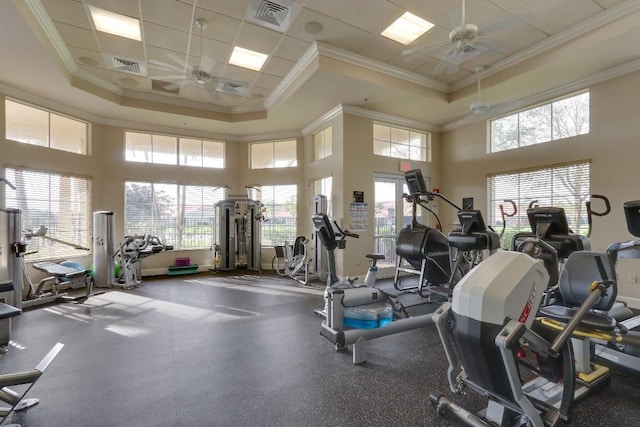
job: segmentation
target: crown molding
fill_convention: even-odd
[[[42,32],[49,42],[68,73],[74,74],[78,68],[70,52],[63,41],[60,35],[45,9],[40,0],[14,0],[14,4],[19,8],[23,10],[28,10]]]
[[[442,127],[437,125],[430,124],[402,117],[392,115],[345,104],[340,104],[327,112],[301,130],[303,135],[309,135],[314,133],[326,126],[332,120],[340,115],[349,114],[371,119],[377,121],[414,129],[437,133],[442,132]]]
[[[370,70],[425,87],[441,92],[446,93],[450,93],[450,85],[438,81],[422,75],[405,70],[395,66],[377,61],[324,43],[316,42],[318,54],[353,65]]]

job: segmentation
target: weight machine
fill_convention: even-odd
[[[263,203],[249,198],[248,192],[251,187],[246,186],[247,195],[228,195],[226,199],[219,202],[215,205],[218,224],[218,241],[220,264],[216,268],[221,271],[228,271],[241,268],[261,272],[261,231],[262,223],[265,219]]]
[[[276,254],[272,260],[272,269],[281,276],[287,276],[304,285],[308,284],[309,276],[309,265],[312,260],[309,256],[308,239],[303,236],[298,236],[295,240],[293,244],[288,244],[286,241],[284,245],[274,246]]]

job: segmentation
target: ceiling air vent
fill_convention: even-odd
[[[251,0],[245,13],[245,19],[251,23],[281,32],[286,32],[293,21],[300,11],[301,7],[298,3],[293,0],[280,0],[276,1],[268,0]]]
[[[246,84],[230,82],[226,81],[221,81],[217,83],[216,91],[237,96],[242,96],[246,93],[247,86]]]
[[[112,57],[113,68],[118,71],[122,71],[136,74],[140,74],[140,68],[139,63],[129,60],[122,58]]]
[[[178,84],[170,82],[154,79],[152,79],[152,90],[159,92],[175,94],[178,95],[180,87]]]
[[[289,11],[289,8],[274,2],[265,0],[259,5],[256,15],[256,19],[260,20],[265,21],[274,25],[281,26],[285,19]]]

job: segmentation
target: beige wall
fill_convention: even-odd
[[[591,241],[593,250],[603,251],[612,242],[629,240],[632,236],[627,231],[622,205],[624,201],[640,199],[637,174],[640,157],[640,122],[638,112],[640,108],[640,71],[617,78],[590,87],[590,134],[494,154],[486,154],[487,131],[485,122],[480,122],[444,133],[442,137],[442,192],[457,202],[464,196],[474,196],[477,208],[486,212],[487,194],[487,175],[496,173],[583,160],[591,160],[591,194],[603,194],[610,199],[612,210],[607,217],[595,217]],[[625,294],[630,281],[628,271],[620,272],[620,293]],[[443,224],[455,223],[455,213],[450,209],[443,216]]]
[[[346,113],[337,115],[318,129],[331,125],[333,129],[333,155],[313,162],[313,138],[311,134],[298,138],[298,167],[274,170],[250,170],[248,163],[248,142],[227,142],[226,147],[226,168],[222,170],[130,163],[124,161],[124,128],[97,123],[92,124],[91,156],[82,156],[1,140],[2,164],[90,176],[93,180],[93,210],[113,210],[116,214],[116,237],[123,235],[124,182],[130,180],[205,185],[228,185],[241,192],[245,185],[266,185],[295,184],[299,185],[298,234],[311,235],[313,181],[332,175],[334,216],[348,227],[349,209],[353,191],[364,191],[365,201],[369,203],[368,230],[357,240],[351,240],[347,250],[338,254],[339,275],[362,275],[366,269],[365,254],[373,250],[374,173],[400,174],[398,160],[373,155],[371,149],[373,119],[356,114]],[[610,242],[629,239],[621,206],[624,200],[638,199],[635,176],[640,155],[640,145],[635,141],[640,133],[640,123],[634,112],[640,110],[640,73],[634,73],[592,86],[590,134],[555,142],[492,154],[486,154],[487,124],[482,121],[438,135],[431,134],[432,163],[412,163],[430,177],[432,187],[440,188],[442,193],[458,203],[462,197],[471,196],[479,209],[486,211],[487,190],[486,179],[489,174],[583,160],[591,160],[591,192],[608,195],[614,209],[608,217],[596,219],[592,239],[594,249],[603,250]],[[197,264],[210,265],[213,259],[210,250],[169,252],[145,259],[144,270],[167,267],[175,257],[189,255]],[[442,221],[446,232],[456,223],[455,212],[439,202]],[[273,253],[270,247],[263,250],[263,265],[269,265]],[[174,134],[212,137],[182,129]],[[153,127],[142,126],[132,130],[153,131]],[[0,125],[4,131],[4,114],[0,114]],[[0,102],[0,113],[5,106]]]

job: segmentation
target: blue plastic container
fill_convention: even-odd
[[[391,304],[384,302],[383,302],[369,304],[351,307],[346,307],[344,310],[344,325],[352,328],[363,329],[370,329],[383,327],[389,324],[393,318],[393,310]]]

